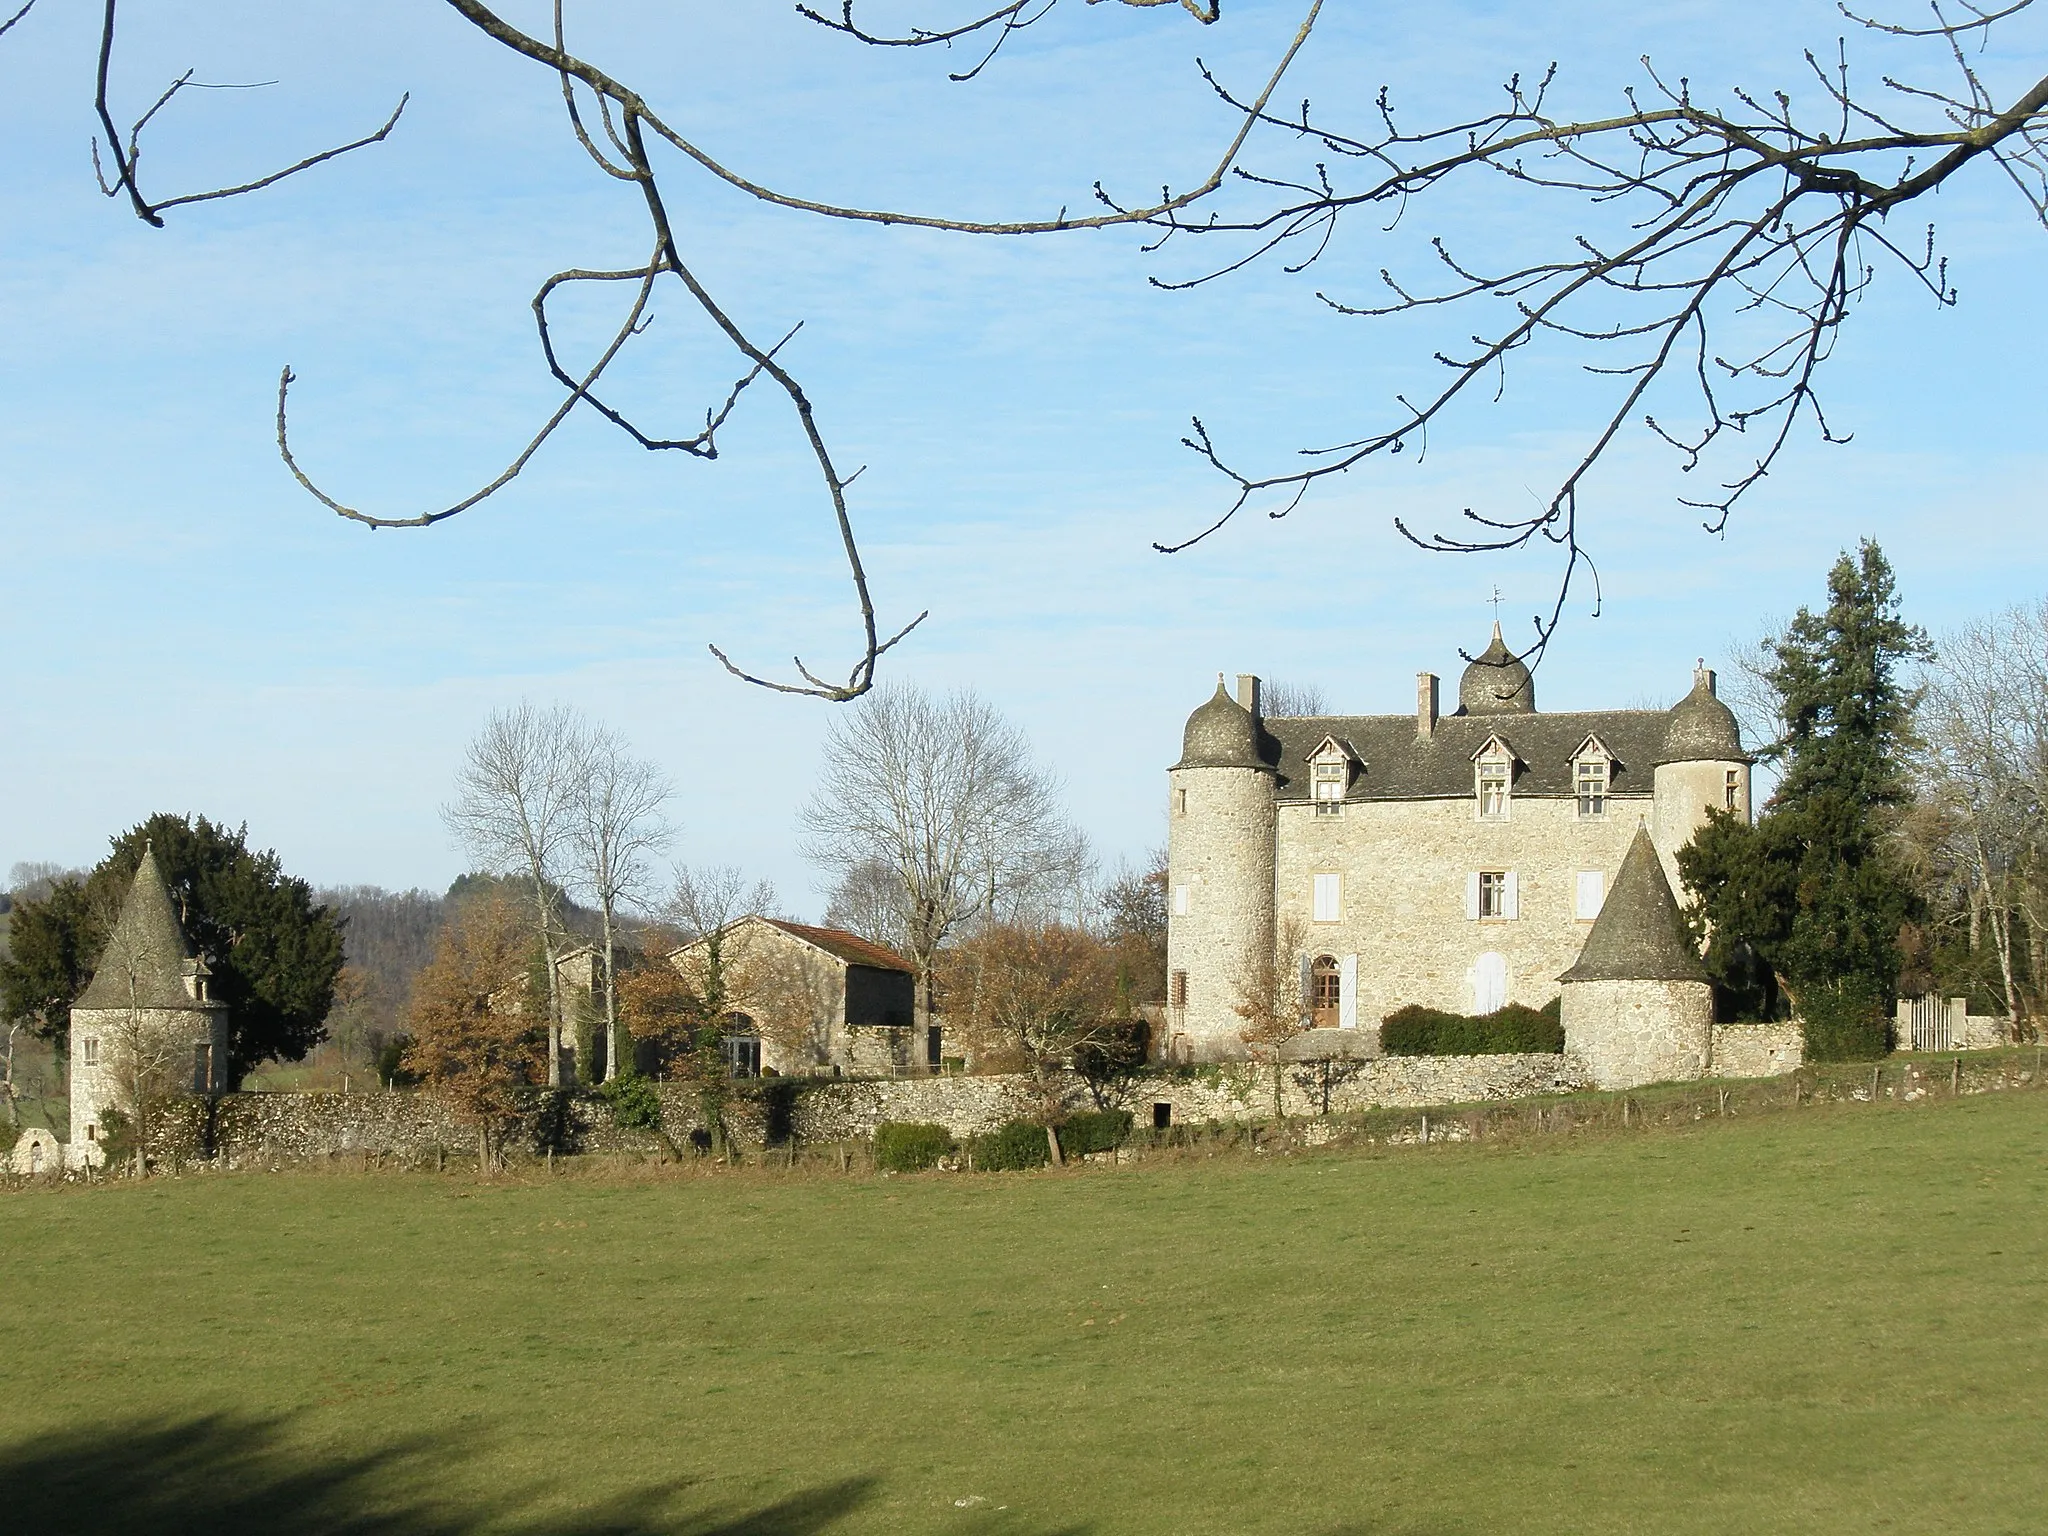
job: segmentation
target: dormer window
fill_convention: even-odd
[[[1353,751],[1344,743],[1332,736],[1325,737],[1309,757],[1311,798],[1318,816],[1339,816],[1356,768],[1362,766]]]
[[[1506,756],[1489,756],[1480,759],[1477,769],[1478,814],[1482,820],[1507,820],[1511,773],[1511,762]]]
[[[1312,766],[1313,796],[1317,815],[1340,815],[1347,788],[1348,767],[1341,759],[1316,761]]]
[[[1580,759],[1576,766],[1575,777],[1578,816],[1583,819],[1598,818],[1605,815],[1608,790],[1608,763],[1604,758]]]
[[[1603,819],[1607,812],[1614,761],[1614,757],[1597,737],[1588,735],[1573,754],[1573,779],[1578,819]]]

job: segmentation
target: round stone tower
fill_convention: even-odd
[[[1671,710],[1665,743],[1653,776],[1654,800],[1650,831],[1658,856],[1674,889],[1681,889],[1675,856],[1706,822],[1709,809],[1731,811],[1747,822],[1751,813],[1750,790],[1751,763],[1742,748],[1738,723],[1729,708],[1717,698],[1715,673],[1702,665],[1696,670],[1693,690]]]
[[[1187,718],[1182,758],[1169,772],[1168,905],[1168,996],[1162,1055],[1212,1059],[1243,1054],[1243,1019],[1234,1010],[1248,970],[1270,953],[1275,938],[1275,775],[1262,750],[1256,677],[1240,678],[1243,703],[1231,698],[1220,677],[1215,695]]]

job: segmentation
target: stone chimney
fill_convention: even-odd
[[[1238,674],[1236,682],[1236,699],[1240,706],[1245,709],[1256,719],[1262,719],[1261,690],[1261,681],[1258,676],[1250,674]]]
[[[1715,671],[1705,667],[1703,657],[1697,661],[1694,677],[1695,690],[1703,689],[1710,696],[1717,696],[1717,681]]]
[[[1432,737],[1439,714],[1439,679],[1435,674],[1425,671],[1417,675],[1417,733],[1419,738],[1427,739]]]

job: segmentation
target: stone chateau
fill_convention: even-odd
[[[1675,856],[1715,808],[1750,816],[1751,769],[1733,713],[1716,697],[1714,672],[1699,668],[1690,691],[1673,709],[1539,713],[1530,671],[1507,650],[1497,624],[1489,647],[1462,672],[1454,710],[1442,709],[1438,676],[1420,673],[1413,714],[1274,718],[1262,713],[1259,678],[1240,675],[1235,698],[1223,685],[1187,719],[1181,758],[1169,771],[1169,993],[1162,1056],[1186,1062],[1244,1055],[1237,1004],[1263,954],[1299,971],[1305,1007],[1335,1054],[1376,1054],[1380,1020],[1405,1004],[1483,1014],[1511,1001],[1539,1008],[1566,991],[1568,1044],[1576,1055],[1615,1055],[1616,1076],[1698,1077],[1713,1036],[1704,971],[1678,928]],[[1586,1000],[1597,994],[1613,1041],[1592,1042]]]

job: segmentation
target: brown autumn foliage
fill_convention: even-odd
[[[464,904],[439,936],[434,957],[416,978],[408,1020],[412,1038],[403,1064],[449,1102],[459,1121],[477,1128],[480,1166],[487,1168],[501,1160],[503,1128],[517,1116],[519,1092],[544,1074],[544,1008],[530,1005],[531,926],[523,909],[500,897]]]

